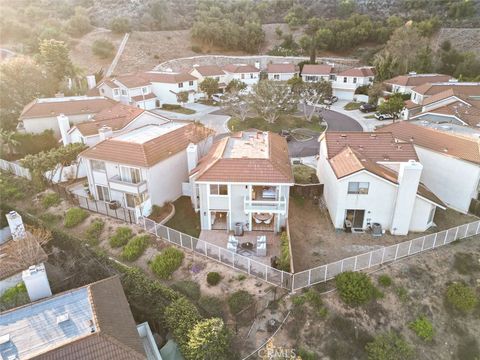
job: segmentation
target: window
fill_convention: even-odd
[[[353,83],[356,84],[357,83],[357,79],[355,76],[353,79]]]
[[[276,80],[279,80],[280,79],[280,75],[278,74],[274,74],[273,78]]]
[[[133,194],[125,193],[125,201],[126,207],[131,208],[135,208],[135,195]]]
[[[142,89],[142,93],[145,94],[148,92],[148,88],[147,87],[143,87]]]
[[[106,172],[106,169],[105,162],[96,160],[90,160],[91,166],[94,171],[99,171]]]
[[[125,89],[121,89],[121,94],[123,95],[127,95],[127,90]]]
[[[368,194],[369,187],[369,183],[367,182],[349,182],[348,185],[348,194]]]
[[[334,75],[330,75],[330,80],[335,81],[336,80],[336,76]]]
[[[139,205],[140,205],[146,201],[149,197],[148,193],[144,192],[139,195],[129,194],[131,193],[125,193],[125,201],[126,207],[130,208],[134,208]]]
[[[136,184],[140,182],[141,182],[141,174],[139,169],[121,166],[120,169],[120,177],[122,181],[131,183]]]
[[[113,92],[114,92],[114,96],[118,96],[119,94],[119,89],[114,89]]]
[[[227,185],[211,184],[210,187],[210,194],[213,195],[228,195],[228,187]]]
[[[373,77],[369,77],[369,82],[373,82]]]
[[[347,77],[344,77],[343,80],[344,83],[347,83]]]
[[[214,80],[220,81],[220,77],[218,76],[214,78],[216,79]]]
[[[250,75],[251,80],[252,79],[254,79],[254,75],[252,72]]]
[[[241,79],[245,79],[245,74],[241,74]]]
[[[104,94],[105,92],[104,88],[101,88],[101,93]]]
[[[193,81],[189,81],[189,86],[193,86],[194,84],[194,82]]]
[[[315,76],[306,76],[306,81],[316,81],[317,79],[317,77]]]
[[[178,83],[178,88],[183,88],[183,83]]]
[[[97,185],[96,187],[97,189],[98,198],[100,201],[104,201],[106,202],[110,201],[110,197],[109,188],[104,186]]]

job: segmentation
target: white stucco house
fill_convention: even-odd
[[[302,80],[305,82],[317,82],[322,80],[327,81],[335,81],[334,67],[332,65],[324,64],[304,64],[301,74]]]
[[[287,81],[296,76],[298,76],[298,71],[296,65],[291,63],[269,63],[266,70],[268,78],[268,80],[277,81]]]
[[[277,134],[253,130],[233,134],[216,142],[205,157],[201,158],[197,165],[190,173],[190,181],[192,188],[192,205],[200,214],[201,230],[234,230],[237,225],[248,231],[253,231],[257,230],[279,232],[285,227],[288,216],[289,190],[294,182],[286,140]]]
[[[188,103],[192,103],[197,98],[198,86],[198,79],[194,76],[185,72],[178,73],[172,72],[158,72],[152,71],[146,73],[152,85],[152,91],[160,102],[161,105],[166,104],[180,104],[176,96],[181,92],[188,92]]]
[[[423,168],[421,180],[430,190],[448,206],[465,213],[468,211],[472,199],[479,199],[480,191],[480,140],[455,135],[417,125],[405,121],[395,123],[382,128],[381,131],[391,132],[395,139],[411,144],[415,149]]]
[[[436,74],[437,73],[429,74],[418,74],[415,72],[410,72],[409,74],[396,76],[396,77],[383,81],[390,92],[395,93],[411,93],[411,90],[415,87],[429,83],[447,82],[453,79],[450,75]]]
[[[247,64],[229,64],[222,67],[226,75],[226,83],[228,84],[232,79],[238,80],[244,82],[247,86],[249,88],[258,82],[260,78],[260,70],[255,66]]]
[[[198,84],[201,84],[202,81],[207,78],[212,78],[218,81],[219,89],[220,91],[224,91],[224,90],[228,84],[227,76],[224,70],[220,66],[216,65],[203,65],[205,66],[198,65],[194,65],[190,73],[192,75],[198,79]],[[199,89],[199,94],[204,95]]]
[[[90,193],[97,200],[108,202],[116,201],[123,207],[145,216],[150,214],[152,205],[162,206],[165,202],[173,201],[182,195],[182,183],[188,181],[189,168],[187,158],[187,147],[191,144],[200,144],[198,148],[207,151],[213,131],[198,124],[188,123],[169,122],[159,125],[147,125],[105,140],[82,152],[79,156],[86,165]]]
[[[370,133],[366,132],[325,132],[320,138],[320,149],[317,172],[319,180],[324,186],[323,195],[330,217],[335,228],[356,231],[362,231],[369,228],[374,224],[380,224],[382,228],[394,235],[404,235],[411,231],[423,232],[433,225],[435,212],[438,207],[445,209],[445,205],[429,190],[420,181],[423,169],[412,143],[396,142],[391,133],[385,132]]]
[[[351,101],[354,99],[355,91],[358,87],[371,85],[373,83],[375,74],[373,67],[357,67],[355,68],[351,68],[340,72],[336,74],[335,78],[332,82],[333,95],[337,97],[341,100]]]

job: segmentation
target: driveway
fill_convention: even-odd
[[[356,130],[340,129],[337,130],[344,131],[361,131],[365,131],[370,132],[375,131],[375,127],[382,126],[393,123],[391,120],[380,121],[374,118],[373,119],[374,112],[368,113],[363,113],[359,110],[353,110],[349,111],[344,109],[344,106],[349,102],[340,100],[331,106],[331,110],[335,112],[340,115],[344,115],[352,119],[358,123],[361,127],[361,129]],[[338,125],[338,121],[334,121],[334,126]],[[330,126],[328,130],[336,130],[334,129],[330,129]],[[326,118],[327,124],[328,122]]]

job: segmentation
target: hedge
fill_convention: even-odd
[[[124,226],[117,228],[117,229],[114,235],[109,239],[109,243],[111,247],[115,248],[120,247],[126,245],[128,241],[132,238],[133,234],[131,228]]]
[[[76,207],[67,210],[64,221],[64,226],[68,228],[74,227],[76,226],[85,220],[89,215],[89,214],[86,210]]]
[[[163,279],[167,279],[170,278],[174,271],[178,269],[181,265],[185,254],[181,251],[173,247],[168,247],[155,257],[153,261],[149,264],[152,271],[159,277]]]
[[[228,299],[228,304],[231,312],[235,315],[245,309],[252,304],[254,300],[252,295],[246,291],[244,290],[239,290],[232,294]]]
[[[212,286],[214,286],[218,284],[221,281],[221,277],[219,273],[217,272],[209,272],[207,275],[207,283]]]
[[[133,261],[139,258],[145,251],[149,244],[150,239],[149,235],[139,235],[134,238],[130,240],[124,248],[121,255],[122,259],[128,261]]]
[[[104,228],[104,224],[103,220],[99,219],[95,219],[89,226],[86,230],[85,233],[85,237],[87,241],[90,245],[98,245],[99,241],[99,238]]]
[[[334,281],[339,292],[340,298],[349,305],[354,306],[364,304],[372,300],[380,294],[376,287],[372,283],[369,277],[365,273],[347,271],[336,276]]]

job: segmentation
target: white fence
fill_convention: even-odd
[[[6,171],[14,174],[17,176],[23,177],[28,179],[31,180],[31,175],[29,170],[15,163],[0,159],[0,168]]]
[[[143,222],[145,230],[150,233],[169,242],[221,263],[235,269],[256,277],[273,285],[281,287],[290,290],[292,284],[291,279],[293,274],[276,269],[272,267],[236,253],[178,231],[157,223],[144,217],[139,223]]]
[[[358,271],[366,269],[425,251],[437,248],[457,240],[480,234],[480,221],[476,221],[471,223],[462,225],[436,233],[375,250],[362,254],[343,259],[338,261],[293,274],[293,278],[291,290],[294,291],[333,279],[337,275],[346,271]]]

